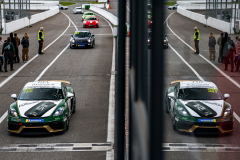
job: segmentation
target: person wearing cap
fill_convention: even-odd
[[[43,31],[43,27],[40,27],[40,29],[38,33],[38,38],[39,46],[38,53],[39,55],[43,54],[42,50],[43,48],[44,36]]]
[[[195,32],[194,35],[194,39],[196,52],[194,54],[200,55],[199,54],[199,43],[200,37],[200,33],[197,28],[198,27],[194,27]]]

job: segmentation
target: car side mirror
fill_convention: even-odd
[[[69,92],[67,92],[67,98],[71,98],[75,95]]]
[[[12,94],[11,97],[12,98],[15,100],[17,100],[17,95],[16,94]]]
[[[73,37],[73,35],[70,35],[70,37]]]
[[[94,35],[91,36],[94,37]]]
[[[165,39],[166,38],[169,36],[165,35]]]
[[[174,93],[175,92],[172,92],[168,94],[168,97],[175,98]]]
[[[224,94],[224,100],[228,99],[230,96],[229,94]]]

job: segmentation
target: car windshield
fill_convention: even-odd
[[[79,9],[83,9],[81,8],[75,8],[78,10]]]
[[[148,32],[148,37],[152,37],[152,32]]]
[[[92,13],[84,13],[84,15],[95,15]]]
[[[62,89],[50,88],[24,88],[21,92],[19,96],[18,100],[56,100],[63,99],[63,94]]]
[[[78,38],[83,37],[90,37],[91,35],[91,33],[89,32],[75,32],[74,35],[74,37]]]
[[[183,88],[185,89],[180,89],[178,94],[178,98],[180,99],[187,100],[222,100],[222,97],[220,91],[218,89],[206,88]]]
[[[84,20],[98,20],[94,17],[88,17]]]

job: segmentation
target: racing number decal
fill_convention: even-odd
[[[217,93],[217,89],[208,88],[208,92]]]
[[[23,90],[24,93],[29,93],[33,92],[33,88],[26,88],[24,89]]]

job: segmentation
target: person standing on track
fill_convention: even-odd
[[[2,53],[4,53],[4,60],[5,58],[4,66],[5,72],[9,72],[7,70],[7,64],[8,60],[10,61],[10,65],[11,71],[15,70],[13,68],[13,58],[15,55],[15,51],[13,43],[11,41],[11,37],[8,37],[7,40],[3,45],[2,49]]]
[[[2,39],[2,37],[0,37],[0,72],[3,72],[2,68],[3,62],[3,55],[2,51],[3,43],[4,43]]]
[[[209,44],[208,42],[209,50],[209,60],[212,62],[216,61],[215,60],[215,49],[216,41],[214,36],[213,33],[210,33],[209,36]]]
[[[194,54],[200,55],[199,54],[199,43],[200,37],[200,33],[197,28],[198,27],[194,27],[195,32],[194,35],[194,39],[196,52]]]
[[[219,46],[219,52],[218,63],[221,63],[222,61],[222,54],[223,50],[222,46],[223,34],[223,33],[220,34],[222,35],[218,38],[217,43]]]
[[[225,68],[224,70],[228,70],[228,65],[230,59],[231,67],[231,72],[233,72],[234,66],[233,57],[236,51],[234,43],[231,39],[231,37],[228,37],[228,40],[225,44],[223,50],[223,54],[224,58]]]
[[[38,38],[39,46],[38,53],[39,55],[43,54],[42,50],[43,48],[44,36],[43,31],[43,27],[40,27],[40,29],[38,33]]]
[[[18,46],[20,45],[20,40],[17,36],[17,33],[14,33],[14,38],[16,42],[15,50],[16,56],[14,58],[14,63],[20,63],[19,54]]]
[[[222,48],[223,50],[226,43],[228,40],[228,33],[226,31],[225,34],[222,40]],[[224,57],[222,52],[222,58],[221,62],[224,63]]]
[[[22,39],[21,43],[23,47],[22,52],[22,58],[23,62],[27,62],[29,57],[28,55],[29,49],[29,41],[27,36],[25,35],[24,39]]]

